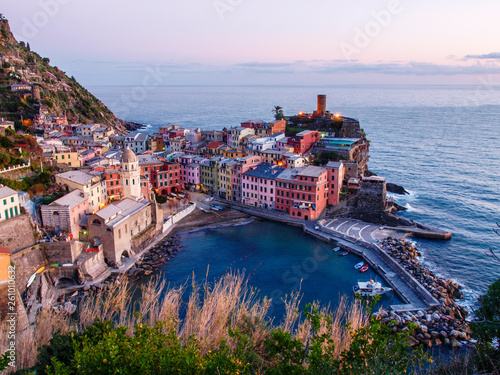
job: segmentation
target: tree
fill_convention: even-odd
[[[273,110],[272,111],[274,114],[276,120],[280,120],[284,119],[283,108],[280,106],[275,106]]]

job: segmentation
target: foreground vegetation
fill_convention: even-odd
[[[33,334],[25,336],[18,351],[18,374],[274,374],[400,374],[409,371],[438,374],[473,373],[495,373],[499,351],[490,345],[498,331],[487,329],[479,323],[474,329],[483,336],[476,351],[429,369],[431,360],[419,349],[411,349],[407,340],[413,328],[394,334],[391,325],[383,325],[367,303],[358,300],[350,304],[344,298],[334,312],[312,303],[300,312],[300,298],[297,293],[285,299],[285,315],[278,326],[266,317],[272,303],[268,298],[258,298],[241,274],[228,274],[210,287],[208,282],[200,286],[193,283],[187,303],[183,301],[187,287],[167,288],[164,282],[151,282],[142,288],[142,299],[132,307],[130,286],[125,279],[117,283],[105,294],[92,295],[82,301],[78,322],[50,309],[41,312]],[[491,324],[497,312],[490,313],[491,297],[484,305],[484,318]],[[489,288],[494,294],[500,292],[500,280]]]

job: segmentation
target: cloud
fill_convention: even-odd
[[[474,55],[467,55],[466,54],[465,59],[500,59],[500,52],[493,52],[488,54]]]
[[[428,76],[437,75],[445,76],[466,75],[500,74],[500,65],[492,64],[485,65],[481,64],[467,65],[443,65],[425,62],[389,62],[363,63],[355,61],[331,60],[299,61],[291,63],[272,63],[256,62],[236,64],[232,66],[238,71],[242,70],[246,72],[262,74],[271,73],[306,73],[329,74],[366,74],[399,75]]]

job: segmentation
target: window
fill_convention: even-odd
[[[14,197],[11,197],[11,201],[13,204],[14,200]]]

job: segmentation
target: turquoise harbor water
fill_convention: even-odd
[[[424,256],[424,263],[440,275],[454,279],[466,287],[465,304],[472,304],[491,282],[500,277],[500,265],[485,253],[489,247],[500,250],[500,240],[492,231],[496,221],[500,221],[500,191],[499,184],[500,160],[500,89],[479,82],[477,86],[459,87],[424,86],[417,87],[395,86],[260,87],[149,87],[144,90],[145,96],[136,95],[134,87],[97,87],[90,89],[121,118],[149,125],[146,131],[153,133],[159,126],[173,123],[190,128],[219,129],[238,125],[242,121],[252,118],[271,119],[273,106],[280,105],[286,114],[294,114],[300,111],[312,112],[316,107],[316,94],[328,94],[328,109],[359,119],[371,142],[369,168],[378,174],[386,177],[388,181],[403,185],[412,195],[404,197],[396,196],[397,202],[409,209],[402,216],[450,230],[453,234],[452,240],[447,242],[416,241]],[[330,293],[334,285],[341,292],[345,290],[339,274],[333,273],[327,277],[311,277],[308,282],[317,284],[309,290],[303,289],[306,299],[320,298],[323,302],[334,301],[339,292]],[[179,262],[178,267],[185,268],[184,272],[176,273],[173,266],[167,270],[166,276],[180,282],[190,275],[189,263]],[[256,276],[250,281],[269,293],[280,286],[275,279],[260,279]],[[220,257],[210,264],[211,268],[227,268],[228,259]],[[292,262],[293,254],[285,249],[276,255],[284,258],[284,262]],[[263,232],[258,236],[248,236],[254,241],[274,241]],[[178,257],[188,262],[192,249],[186,244],[187,251]],[[250,269],[255,264],[242,261],[234,267]],[[252,231],[253,225],[240,228],[242,235]],[[192,255],[192,262],[207,262],[198,255]],[[188,241],[198,241],[196,235]],[[220,245],[215,242],[213,252]],[[201,242],[211,240],[210,235]],[[205,264],[200,266],[205,274]]]
[[[325,305],[331,303],[334,307],[342,296],[353,297],[352,287],[359,281],[375,279],[388,286],[371,268],[364,275],[354,269],[354,265],[363,260],[355,255],[339,256],[339,252],[333,252],[331,245],[303,233],[302,229],[272,222],[256,222],[251,224],[205,230],[181,234],[182,251],[157,271],[172,286],[182,285],[194,273],[196,281],[201,282],[206,278],[209,283],[231,271],[244,271],[249,280],[249,285],[259,290],[259,295],[271,297],[273,301],[271,306],[270,315],[280,319],[284,313],[283,298],[299,288],[304,296],[302,306],[309,302],[320,301]],[[380,303],[385,305],[401,303],[400,299],[391,293],[382,297]],[[144,278],[141,283],[148,281]]]

